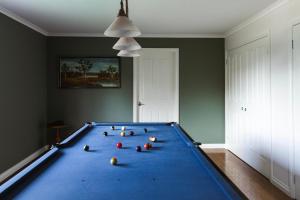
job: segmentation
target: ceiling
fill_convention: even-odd
[[[202,35],[222,35],[233,27],[277,1],[275,0],[129,0],[129,14],[134,23],[139,27],[144,35],[166,35],[179,34],[183,35],[187,34]],[[89,35],[98,34],[102,34],[114,19],[118,12],[120,0],[0,0],[0,7],[5,10],[31,23],[49,35],[69,35],[84,34]]]

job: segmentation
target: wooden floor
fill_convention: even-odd
[[[254,200],[291,200],[288,196],[282,192],[269,182],[269,180],[252,168],[242,161],[237,157],[229,151],[222,149],[203,149],[207,154],[213,161],[227,176],[231,180],[249,199]]]

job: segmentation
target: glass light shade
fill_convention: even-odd
[[[118,16],[114,21],[107,29],[104,33],[105,36],[112,37],[136,37],[140,35],[141,35],[141,33],[139,29],[133,24],[131,20],[127,19],[129,18],[125,16]]]
[[[118,41],[113,47],[113,49],[118,50],[122,50],[133,51],[140,50],[142,48],[137,42],[134,38],[128,37],[121,37]]]
[[[141,55],[137,52],[139,51],[133,51],[121,50],[117,55],[120,57],[137,57]]]

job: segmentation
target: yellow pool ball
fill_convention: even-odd
[[[117,165],[117,161],[118,162],[116,157],[113,157],[113,159],[112,157],[110,161],[111,165]]]

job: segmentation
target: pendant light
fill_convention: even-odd
[[[142,48],[137,42],[134,38],[128,37],[121,37],[118,41],[113,47],[113,49],[118,50],[122,50],[133,51],[140,50]]]
[[[121,50],[117,55],[121,57],[137,57],[141,55],[137,52],[139,51],[131,51],[125,50]]]
[[[140,30],[136,27],[128,17],[128,0],[126,0],[126,12],[124,11],[123,0],[121,0],[120,5],[121,3],[121,7],[120,9],[117,17],[113,22],[107,29],[104,33],[105,36],[112,37],[136,37],[140,35],[142,35],[141,34]]]

